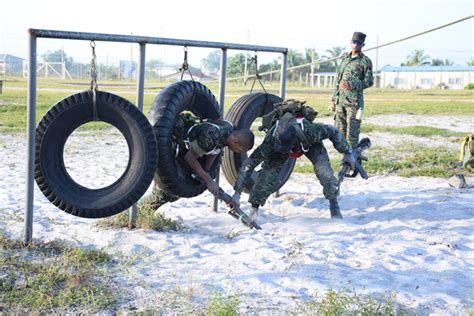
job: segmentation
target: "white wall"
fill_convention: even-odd
[[[442,83],[450,89],[462,89],[469,83],[474,83],[474,71],[456,72],[385,72],[381,71],[381,86],[384,87],[390,86],[402,89],[412,89],[417,88],[426,89],[437,88]]]

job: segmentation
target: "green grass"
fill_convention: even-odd
[[[220,316],[235,316],[239,315],[238,307],[240,303],[240,299],[238,294],[232,295],[227,297],[218,292],[214,292],[208,299],[206,311],[205,315]]]
[[[474,103],[472,92],[468,90],[411,90],[381,89],[368,89],[365,93],[365,116],[384,114],[474,115]],[[8,78],[4,83],[3,94],[0,95],[0,132],[20,132],[26,130],[26,109],[27,101],[26,80],[21,78]],[[64,98],[74,93],[88,89],[89,80],[65,80],[38,78],[36,122],[38,122],[48,109]],[[332,115],[327,109],[331,99],[332,89],[315,89],[308,87],[303,87],[296,84],[288,83],[285,97],[305,100],[319,112],[319,116],[327,116]],[[136,94],[135,81],[126,82],[106,81],[99,83],[99,89],[119,94],[134,103],[136,102]],[[227,82],[226,87],[225,110],[229,109],[233,102],[239,97],[248,93],[251,85],[233,82]],[[146,80],[144,103],[144,113],[148,113],[153,100],[160,90],[171,82],[163,82]],[[279,82],[264,83],[269,93],[279,94]],[[205,84],[217,95],[218,83],[212,82]]]
[[[143,200],[139,202],[138,206],[136,222],[134,228],[139,228],[147,230],[164,231],[172,230],[173,231],[177,231],[185,228],[181,224],[173,220],[158,212],[155,213],[155,210],[149,207]],[[96,224],[98,227],[107,228],[123,228],[127,227],[131,228],[129,221],[130,218],[128,210],[117,215],[99,220]]]
[[[364,153],[368,157],[368,162],[363,163],[364,169],[370,174],[394,174],[405,177],[420,176],[424,176],[448,178],[457,173],[467,173],[457,164],[459,157],[458,151],[449,149],[442,147],[434,147],[420,146],[413,143],[407,143],[392,150],[386,147],[374,146]],[[300,158],[297,162],[294,171],[301,173],[313,173],[313,167],[309,160]],[[341,168],[341,157],[335,157],[331,159],[331,165],[336,174]]]
[[[17,312],[21,311],[44,312],[70,308],[93,312],[112,306],[116,302],[118,294],[112,288],[113,284],[107,277],[107,270],[112,261],[105,251],[98,250],[86,250],[78,248],[72,248],[56,242],[48,243],[34,243],[26,245],[20,241],[12,240],[0,234],[0,270],[2,274],[0,278],[0,309],[5,312]]]
[[[395,134],[399,134],[421,136],[445,136],[462,137],[467,134],[464,132],[457,132],[446,129],[439,128],[426,126],[409,126],[403,127],[385,126],[373,124],[362,124],[362,132],[365,133],[376,131],[381,132],[386,132]]]
[[[299,305],[296,312],[297,314],[308,315],[402,315],[411,314],[407,309],[399,306],[395,306],[394,301],[396,297],[396,294],[388,292],[384,294],[382,298],[375,298],[369,294],[357,293],[355,290],[351,291],[343,291],[345,290],[336,291],[331,289],[322,295],[316,296],[304,303]]]

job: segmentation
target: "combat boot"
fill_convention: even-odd
[[[250,220],[255,221],[253,222],[257,223],[258,217],[258,205],[257,207],[253,206],[252,206],[249,216]]]
[[[330,210],[331,218],[342,219],[343,217],[338,204],[337,199],[331,199],[329,200],[330,204]]]

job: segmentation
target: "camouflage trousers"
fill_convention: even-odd
[[[354,106],[342,105],[338,104],[336,107],[335,122],[335,126],[342,132],[344,136],[348,141],[352,148],[356,148],[359,142],[359,137],[361,124],[361,120],[356,119],[358,108]]]
[[[327,152],[323,145],[316,145],[311,147],[309,151],[305,153],[306,157],[312,162],[315,174],[323,188],[323,194],[326,199],[336,199],[339,194],[338,183],[329,161],[329,157]],[[263,206],[270,195],[275,192],[278,182],[278,176],[286,160],[281,161],[281,162],[263,165],[249,196],[249,203]]]
[[[171,194],[159,188],[157,184],[156,183],[153,187],[152,193],[144,198],[144,199],[141,205],[142,208],[150,208],[151,210],[155,211],[165,204],[171,202],[177,201],[180,197]]]

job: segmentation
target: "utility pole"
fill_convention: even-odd
[[[379,38],[377,34],[376,39],[376,52],[375,69],[375,87],[378,88],[380,87],[380,79],[378,71],[378,54]]]
[[[314,87],[314,78],[315,66],[314,61],[315,63],[315,50],[313,47],[312,51],[311,62],[311,73],[310,77],[311,83],[311,87]]]
[[[244,84],[245,84],[247,80],[248,66],[248,51],[245,52],[244,70],[244,78],[243,80]],[[247,30],[247,44],[249,44],[249,30]]]
[[[131,50],[130,65],[130,81],[132,81],[133,77],[132,79],[133,75],[132,77],[133,72],[132,68],[133,64],[133,43],[131,43]],[[133,35],[133,33],[130,34]]]

